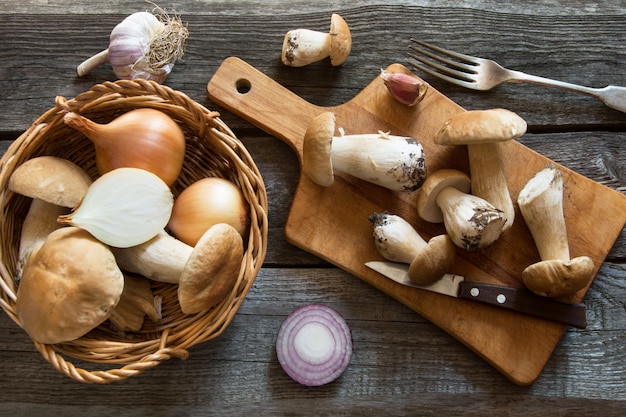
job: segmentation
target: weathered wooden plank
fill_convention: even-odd
[[[548,397],[559,398],[565,409],[589,410],[591,406],[576,400],[609,400],[601,405],[610,412],[615,403],[610,400],[626,397],[626,387],[623,370],[626,336],[623,331],[625,293],[613,291],[614,278],[626,272],[623,265],[609,265],[603,269],[587,298],[590,309],[588,330],[568,330],[533,389],[514,386],[449,336],[405,307],[344,272],[333,269],[263,269],[234,321],[224,334],[217,339],[192,348],[190,359],[183,361],[173,359],[123,383],[102,387],[71,382],[53,370],[29,344],[27,337],[4,314],[0,319],[1,371],[5,379],[16,383],[4,385],[2,399],[12,402],[7,405],[20,410],[20,403],[51,404],[60,398],[73,399],[66,412],[101,405],[104,397],[108,406],[116,408],[126,406],[135,411],[148,406],[181,412],[203,405],[211,413],[230,406],[263,402],[274,411],[293,406],[284,403],[295,396],[320,401],[324,398],[342,399],[344,413],[362,411],[356,403],[373,407],[365,415],[376,415],[384,404],[393,416],[412,406],[430,409],[429,401],[437,397],[455,412],[462,412],[452,406],[455,396],[473,393],[477,414],[504,410],[509,403],[511,415],[518,415],[530,405],[541,406]],[[304,303],[324,303],[342,312],[351,327],[355,346],[354,357],[347,372],[336,383],[314,390],[308,390],[292,382],[281,370],[275,357],[274,344],[279,325],[288,313]],[[595,315],[596,311],[605,311],[611,315]],[[495,401],[493,409],[486,402]],[[605,370],[598,374],[598,366]]]
[[[618,14],[591,15],[583,19],[562,15],[533,15],[460,8],[411,7],[396,5],[344,8],[343,13],[353,30],[353,51],[347,63],[341,68],[332,68],[325,62],[298,69],[283,67],[279,60],[283,34],[296,25],[324,31],[330,19],[326,10],[296,16],[269,8],[266,14],[193,14],[186,16],[191,33],[184,61],[177,64],[167,83],[211,108],[216,106],[206,99],[205,85],[221,61],[232,54],[242,57],[311,102],[321,105],[339,104],[354,96],[384,67],[393,62],[404,62],[410,37],[416,37],[454,49],[495,59],[510,67],[572,82],[600,86],[606,82],[626,84],[620,68],[626,54],[622,47],[626,38],[626,21]],[[96,83],[114,79],[110,66],[106,65],[83,78],[75,77],[75,68],[82,60],[108,46],[108,36],[111,30],[125,15],[119,13],[99,15],[64,14],[52,15],[0,15],[0,33],[5,43],[0,58],[5,64],[0,70],[0,88],[4,93],[0,102],[4,110],[0,116],[0,125],[14,132],[24,130],[35,117],[51,107],[55,96],[73,97]],[[626,120],[623,115],[586,96],[535,86],[506,85],[487,93],[478,94],[424,76],[438,89],[466,108],[507,107],[521,114],[534,129],[571,130],[586,124],[600,128],[624,129]],[[242,126],[240,120],[225,115],[226,121],[234,127]],[[397,16],[401,16],[408,25],[397,25]],[[68,49],[68,39],[73,41]]]

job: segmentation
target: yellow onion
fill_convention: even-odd
[[[114,169],[124,167],[130,167],[144,169],[158,176],[169,186],[175,182],[182,168],[185,152],[185,140],[183,132],[177,123],[168,115],[158,110],[147,108],[143,108],[130,111],[116,118],[108,124],[98,124],[74,112],[67,113],[64,117],[64,122],[86,136],[94,143],[96,155],[96,162],[98,170],[101,175]]]
[[[226,179],[214,177],[200,179],[187,187],[175,200],[168,226],[169,230],[176,238],[193,247],[200,238],[211,226],[221,223],[225,223],[235,228],[241,236],[245,237],[249,223],[249,215],[248,206],[240,189],[232,182]]]

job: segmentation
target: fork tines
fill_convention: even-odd
[[[475,62],[473,57],[444,49],[415,39],[410,39],[413,44],[408,47],[415,53],[409,52],[408,56],[419,63],[409,60],[408,65],[437,78],[440,78],[452,83],[470,88],[474,88],[475,76],[477,74],[476,67],[479,64]]]

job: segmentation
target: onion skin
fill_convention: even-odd
[[[339,378],[347,368],[352,357],[353,345],[350,329],[343,317],[336,311],[326,305],[312,304],[297,309],[286,318],[281,325],[277,336],[276,351],[279,363],[285,372],[295,381],[305,386],[319,386],[327,384]]]
[[[249,223],[249,209],[241,191],[233,182],[223,178],[209,177],[197,181],[186,188],[175,201],[168,227],[171,232],[176,238],[190,246],[194,246],[205,232],[215,224],[225,223],[235,228],[244,239],[247,234]]]
[[[64,116],[64,122],[68,125],[82,133],[94,143],[96,156],[96,163],[99,174],[102,175],[114,169],[124,167],[140,168],[156,174],[170,187],[175,182],[179,175],[183,165],[186,144],[184,134],[178,124],[166,114],[158,110],[146,108],[132,110],[119,116],[108,124],[98,124],[76,113],[70,112]]]

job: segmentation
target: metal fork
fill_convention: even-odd
[[[441,48],[415,39],[410,39],[414,43],[408,47],[415,53],[409,52],[408,56],[418,62],[408,61],[409,65],[423,72],[457,85],[476,90],[489,90],[505,82],[526,83],[531,83],[551,87],[555,87],[588,95],[597,98],[609,107],[626,113],[626,87],[610,85],[603,88],[592,88],[527,74],[505,68],[494,61],[463,54]]]

